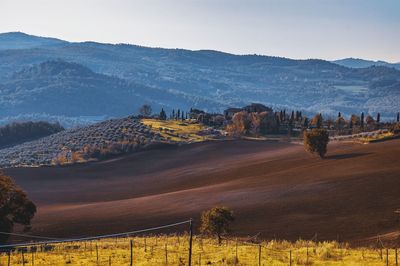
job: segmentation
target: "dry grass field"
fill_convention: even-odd
[[[141,121],[143,124],[152,128],[153,132],[159,133],[163,138],[175,142],[198,142],[210,139],[210,138],[206,133],[207,128],[203,125],[199,123],[191,123],[187,121],[173,120],[168,120],[146,119],[142,119]],[[199,134],[200,132],[204,132],[204,135]]]
[[[342,265],[360,266],[364,265],[377,266],[386,265],[386,259],[390,265],[395,265],[395,250],[384,250],[368,248],[350,248],[346,245],[335,242],[316,242],[300,240],[295,242],[275,241],[252,243],[234,239],[225,240],[220,246],[215,239],[194,237],[193,242],[192,265],[263,265],[267,266],[274,265],[325,265],[329,266]],[[143,266],[172,265],[188,265],[189,244],[189,236],[184,234],[179,236],[163,235],[148,237],[143,237],[98,240],[99,241],[75,242],[52,245],[50,250],[49,245],[46,252],[42,246],[34,250],[29,247],[22,253],[22,249],[10,253],[10,265],[125,265],[130,265],[131,259],[131,240],[132,242],[132,264]],[[8,266],[8,254],[4,253],[0,255],[0,265]]]

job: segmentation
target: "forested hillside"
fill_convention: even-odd
[[[46,122],[24,122],[22,123],[15,123],[9,124],[0,128],[0,148],[4,147],[9,146],[27,141],[36,139],[50,135],[64,130],[64,128],[58,124],[53,124]]]
[[[220,112],[228,106],[243,106],[252,102],[259,102],[271,107],[301,110],[312,113],[321,112],[330,115],[336,115],[339,110],[345,115],[362,112],[374,114],[379,111],[383,119],[394,117],[400,108],[400,71],[386,66],[374,66],[366,68],[349,68],[323,60],[295,60],[284,58],[254,55],[236,55],[207,50],[195,51],[175,49],[150,48],[125,44],[115,45],[90,42],[74,43],[51,39],[44,39],[19,33],[0,34],[0,116],[13,116],[30,113],[74,117],[78,115],[95,115],[118,116],[136,112],[139,102],[152,104],[156,112],[162,107],[168,110],[175,108],[186,109],[194,107],[213,112]],[[12,42],[25,44],[15,46]]]

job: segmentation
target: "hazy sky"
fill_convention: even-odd
[[[79,41],[90,40],[113,43],[129,43],[155,47],[198,49],[212,49],[241,54],[260,54],[300,58],[312,58],[335,59],[347,57],[355,57],[369,59],[379,59],[395,62],[400,61],[400,0],[222,0],[145,0],[141,1],[131,0],[0,0],[0,32],[22,31],[30,34],[55,37],[71,41]]]

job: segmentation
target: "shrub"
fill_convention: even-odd
[[[328,132],[324,129],[311,129],[313,130],[305,131],[304,134],[304,145],[306,150],[312,153],[317,153],[323,159],[327,151],[327,145],[329,141],[329,136]]]

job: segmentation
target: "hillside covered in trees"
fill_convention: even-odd
[[[33,140],[53,134],[64,130],[64,128],[58,124],[53,124],[46,122],[25,122],[21,123],[15,123],[9,124],[0,128],[0,148],[2,148],[27,141]]]
[[[10,147],[4,148],[0,148],[0,168],[23,166],[58,165],[94,160],[105,158],[115,155],[137,151],[151,144],[162,140],[162,137],[151,131],[151,129],[143,124],[138,119],[131,117],[127,117],[119,119],[109,120],[84,127],[65,130],[49,136]]]
[[[53,39],[41,38],[20,33],[0,34],[0,115],[10,120],[15,116],[24,114],[51,115],[62,115],[66,117],[87,116],[118,116],[137,111],[137,102],[151,104],[158,113],[162,107],[169,112],[173,108],[188,109],[192,107],[212,112],[219,112],[230,106],[243,106],[252,102],[259,102],[277,109],[294,109],[309,113],[321,112],[327,115],[336,115],[339,111],[346,115],[363,112],[372,114],[381,113],[382,119],[391,118],[400,109],[400,71],[386,66],[372,66],[364,68],[350,68],[322,60],[295,60],[277,57],[253,55],[238,55],[206,50],[194,51],[179,49],[150,48],[123,44],[115,45],[90,42],[74,43]]]

